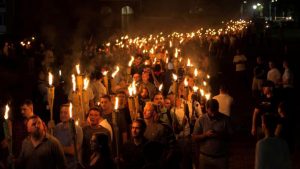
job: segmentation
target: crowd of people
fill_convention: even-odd
[[[35,65],[30,62],[29,70],[38,71],[36,95],[32,98],[24,100],[20,106],[23,118],[20,124],[11,119],[14,142],[5,137],[4,129],[0,128],[1,154],[0,168],[8,168],[12,166],[19,168],[58,168],[149,169],[156,168],[201,169],[206,168],[229,169],[229,144],[235,129],[232,125],[231,116],[235,104],[239,104],[230,93],[228,89],[229,83],[222,80],[229,77],[218,77],[228,62],[235,67],[236,76],[230,77],[245,87],[241,90],[252,90],[252,99],[255,104],[253,112],[251,133],[257,140],[255,159],[255,169],[278,168],[291,169],[290,155],[293,151],[294,140],[290,128],[293,103],[291,97],[294,91],[294,76],[287,59],[283,61],[284,73],[280,71],[273,60],[269,60],[269,68],[264,63],[261,56],[257,56],[257,63],[253,69],[252,85],[250,86],[247,63],[249,59],[243,51],[246,47],[246,43],[251,39],[250,30],[252,23],[240,21],[236,22],[230,21],[223,29],[209,29],[185,34],[177,33],[165,36],[161,34],[134,38],[126,36],[106,42],[98,49],[93,42],[86,43],[80,55],[73,63],[80,62],[86,74],[77,73],[74,81],[80,76],[88,77],[90,82],[86,88],[80,88],[80,81],[74,88],[68,78],[72,73],[63,70],[70,67],[56,67],[55,56],[52,50],[43,50],[44,58],[37,62],[39,69],[35,69]],[[53,108],[49,102],[47,74],[49,72],[65,72],[56,77],[55,90]],[[131,65],[123,64],[128,61],[124,61],[132,56]],[[107,72],[114,72],[116,76],[108,77]],[[114,71],[117,65],[124,71]],[[14,144],[14,150],[9,150],[9,144]],[[188,65],[190,58],[194,62]],[[53,119],[49,116],[53,111]]]

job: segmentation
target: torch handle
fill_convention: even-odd
[[[79,162],[78,157],[77,142],[77,137],[75,123],[73,119],[70,119],[69,121],[69,125],[71,132],[73,141],[74,151],[74,159],[77,165]]]
[[[118,115],[118,110],[114,110],[116,111],[113,111],[112,118],[113,126],[115,127],[113,127],[115,139],[116,152],[116,156],[119,157],[119,128],[117,122],[118,117],[117,113]],[[117,169],[119,169],[119,162],[117,162]]]
[[[8,145],[9,156],[13,156],[12,145],[12,136],[11,125],[9,124],[9,120],[5,120],[3,123],[3,125],[5,137],[7,139]],[[12,162],[10,162],[9,165],[12,169],[16,168],[15,167],[14,163]]]

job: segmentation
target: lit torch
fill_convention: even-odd
[[[80,66],[78,63],[76,66],[76,73],[77,71],[76,80],[77,88],[80,95],[81,95],[83,87],[83,76],[81,74],[80,70]]]
[[[5,139],[7,140],[8,144],[8,146],[9,156],[13,156],[12,145],[13,141],[12,136],[12,125],[10,120],[9,119],[9,113],[10,107],[9,109],[8,103],[5,107],[4,119],[3,126]],[[12,168],[14,169],[14,163],[10,163],[11,167]]]
[[[188,82],[187,78],[185,78],[184,81],[184,85],[186,92],[186,99],[188,100],[189,93]]]
[[[164,84],[160,84],[159,89],[160,93],[162,91],[163,85]]]
[[[78,163],[78,157],[77,142],[77,136],[76,132],[75,121],[73,117],[73,110],[72,112],[73,107],[72,103],[70,103],[69,108],[69,117],[70,115],[69,122],[69,127],[71,131],[72,139],[73,140],[74,152],[75,162]],[[76,122],[78,123],[77,119]]]
[[[83,110],[82,116],[82,120],[85,120],[85,115],[87,114],[89,107],[89,101],[88,92],[89,80],[88,78],[84,78],[84,82],[82,94]]]
[[[178,79],[177,75],[173,73],[172,75],[173,77],[173,86],[175,97],[176,98],[178,94],[178,83],[177,79]]]
[[[130,113],[130,114],[132,121],[135,119],[135,109],[136,111],[135,107],[133,93],[133,88],[131,83],[128,88],[129,97],[128,98],[128,105]]]
[[[117,66],[115,71],[113,72],[111,76],[113,77],[110,79],[111,87],[112,91],[116,90],[115,89],[116,84],[115,79],[114,79],[117,74],[118,73],[120,69],[119,70],[119,66]]]
[[[127,74],[130,75],[131,73],[131,67],[134,60],[134,58],[135,57],[131,56],[131,59],[128,64],[127,70]]]
[[[104,71],[103,74],[104,78],[103,76],[104,84],[107,90],[107,94],[109,94],[109,88],[108,75],[107,77],[108,71]]]
[[[118,115],[119,98],[117,97],[115,98],[115,102],[114,111],[112,113],[112,120],[114,133],[116,146],[116,154],[119,158],[119,140],[120,142],[119,137],[119,127],[117,123]]]
[[[48,95],[48,102],[50,113],[50,123],[54,124],[53,117],[53,106],[55,94],[54,91],[55,91],[55,87],[53,85],[53,76],[51,72],[49,72],[49,80]],[[53,133],[53,128],[50,128],[50,131],[52,135]]]

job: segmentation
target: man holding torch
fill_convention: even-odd
[[[60,118],[61,122],[55,126],[53,135],[59,140],[62,145],[63,149],[67,162],[67,167],[68,169],[72,169],[76,167],[77,163],[80,162],[80,157],[77,157],[78,161],[77,160],[76,162],[74,156],[77,154],[74,152],[76,152],[73,139],[73,134],[76,134],[77,140],[76,147],[79,153],[77,155],[81,153],[80,152],[83,136],[82,128],[80,126],[76,125],[75,126],[75,133],[73,133],[73,132],[69,125],[70,117],[69,105],[67,104],[63,104],[62,106],[61,104],[60,114]]]

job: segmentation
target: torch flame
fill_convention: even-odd
[[[207,75],[207,79],[210,79],[210,75]]]
[[[53,82],[53,76],[51,72],[49,72],[49,86],[52,86]]]
[[[70,75],[72,76],[72,86],[74,93],[76,90],[76,79],[74,74]]]
[[[205,81],[203,81],[203,85],[206,86],[207,86],[207,82]]]
[[[78,75],[80,74],[80,65],[78,63],[76,66],[76,70]]]
[[[155,56],[153,63],[153,65],[156,63],[157,59]]]
[[[189,58],[188,57],[187,63],[187,67],[190,67],[191,66],[191,62]]]
[[[128,90],[129,96],[131,97],[133,93],[133,89],[131,85],[129,85]]]
[[[73,109],[72,103],[70,103],[69,108],[69,114],[71,119],[73,115],[72,112],[72,107]]]
[[[75,122],[75,125],[78,126],[79,126],[79,122],[78,118]]]
[[[205,94],[203,89],[200,89],[200,92],[201,96],[205,96],[203,95]]]
[[[193,91],[196,92],[198,91],[196,90],[200,89],[196,86],[193,86]]]
[[[108,71],[103,71],[102,73],[105,77],[107,75]]]
[[[119,98],[117,96],[115,99],[115,105],[114,109],[117,110],[118,110]]]
[[[171,49],[172,47],[172,41],[169,41],[169,45]]]
[[[197,77],[198,75],[198,71],[196,67],[194,71],[194,76]]]
[[[62,72],[63,71],[59,70],[59,76],[62,76]]]
[[[167,64],[169,62],[169,58],[167,56],[166,61]]]
[[[112,73],[112,78],[114,78],[119,71],[119,66],[117,66],[115,72]]]
[[[159,91],[162,91],[163,85],[162,83],[159,87]]]
[[[174,57],[177,58],[178,58],[178,50],[179,49],[175,48],[175,52]]]
[[[173,73],[172,76],[173,76],[173,80],[176,81],[178,79],[177,75]]]
[[[180,57],[179,60],[180,64],[182,61],[182,57]]]
[[[136,86],[136,82],[134,80],[132,83],[132,91],[135,96],[137,92]]]
[[[89,84],[89,80],[90,79],[86,78],[84,80],[84,90],[87,90]]]
[[[205,94],[206,101],[207,100],[209,100],[211,95],[212,94],[209,93]]]
[[[135,57],[131,56],[131,60],[129,61],[128,65],[130,68],[134,60],[134,58]]]
[[[154,54],[154,49],[152,47],[150,50],[151,55],[152,54]]]
[[[8,105],[8,103],[5,107],[5,112],[4,117],[6,121],[8,118],[8,113],[10,109]]]
[[[186,77],[184,80],[184,86],[187,87],[188,85],[188,81]]]

